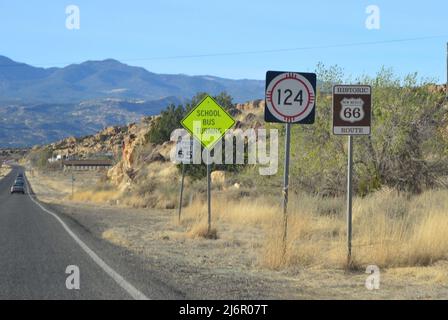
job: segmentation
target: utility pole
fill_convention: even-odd
[[[446,84],[445,91],[446,95],[445,100],[448,101],[448,43],[447,41],[446,48],[447,49],[446,56],[446,69],[447,67],[446,73],[447,71],[446,76]]]

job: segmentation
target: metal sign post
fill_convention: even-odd
[[[207,196],[208,217],[208,234],[210,234],[211,228],[211,173],[210,154],[210,150],[207,150]]]
[[[181,218],[182,205],[183,193],[184,185],[185,169],[185,165],[182,161],[182,175],[181,179],[180,194],[179,203],[178,216],[178,220],[180,224]]]
[[[289,185],[289,173],[290,151],[290,134],[291,124],[286,122],[285,129],[286,129],[285,136],[285,160],[284,175],[283,198],[283,212],[284,218],[283,237],[284,251],[286,251],[287,228],[288,221],[287,210],[288,201]]]
[[[191,138],[185,139],[181,138],[176,145],[176,162],[182,162],[182,173],[180,189],[179,203],[178,212],[178,218],[179,224],[181,220],[181,216],[183,199],[184,181],[185,177],[185,167],[186,163],[190,163],[193,156],[193,141]]]
[[[352,247],[352,181],[353,159],[353,136],[349,134],[348,139],[348,154],[347,189],[347,265],[351,265]]]
[[[333,88],[333,133],[336,135],[348,135],[348,151],[347,174],[347,188],[346,192],[347,208],[346,216],[347,220],[347,266],[350,266],[352,262],[352,198],[353,188],[352,184],[353,170],[353,135],[371,135],[371,112],[372,106],[371,87],[364,85],[335,85]]]

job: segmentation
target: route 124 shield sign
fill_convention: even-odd
[[[291,123],[310,124],[314,123],[315,115],[316,83],[316,74],[312,73],[289,72],[273,71],[268,71],[266,75],[266,83],[265,100],[266,104],[265,111],[265,121],[270,122]]]

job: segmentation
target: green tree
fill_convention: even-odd
[[[162,111],[160,117],[156,118],[147,135],[147,141],[152,143],[159,144],[169,140],[172,132],[176,129],[180,127],[180,122],[183,118],[185,114],[185,108],[181,105],[177,106],[173,105],[169,105],[166,109]]]
[[[418,193],[427,187],[433,187],[441,181],[440,177],[448,175],[447,139],[446,132],[447,108],[443,107],[444,95],[430,88],[434,86],[430,80],[418,80],[416,73],[409,75],[402,79],[398,77],[389,69],[383,69],[374,77],[363,77],[354,80],[344,79],[342,70],[337,67],[326,68],[321,64],[317,71],[320,84],[316,101],[316,123],[309,126],[293,126],[292,153],[293,158],[291,171],[292,181],[297,188],[324,195],[344,194],[345,190],[347,151],[347,137],[333,136],[332,131],[332,107],[331,88],[333,84],[342,83],[368,84],[372,86],[373,100],[372,136],[354,137],[354,162],[355,166],[354,187],[357,194],[364,195],[385,185],[405,192]]]
[[[365,77],[362,81],[371,85],[373,89],[373,131],[371,137],[360,137],[357,155],[361,170],[368,174],[377,178],[381,183],[405,192],[419,193],[426,187],[432,187],[436,185],[440,177],[448,174],[448,165],[446,155],[443,151],[448,142],[443,134],[446,123],[447,110],[443,107],[444,95],[433,90],[432,81],[425,80],[419,81],[416,73],[408,75],[402,80],[395,76],[391,69],[382,69],[375,78]]]
[[[221,92],[221,93],[215,96],[212,96],[215,101],[222,107],[227,111],[230,112],[234,110],[235,108],[235,104],[233,103],[233,99],[230,95],[225,92]],[[203,92],[199,92],[201,93],[198,93],[188,101],[185,108],[187,113],[188,112],[189,112],[203,100],[207,94],[207,93]]]
[[[48,146],[44,146],[46,147],[39,148],[31,152],[28,157],[33,167],[35,167],[39,169],[46,169],[50,166],[49,165],[48,159],[52,157],[53,153],[53,150]]]
[[[158,118],[156,118],[146,137],[148,142],[159,144],[169,140],[172,132],[176,129],[181,127],[180,123],[184,116],[200,103],[203,98],[208,94],[206,93],[202,92],[197,94],[188,101],[185,106],[181,105],[176,106],[172,104],[168,106],[165,110],[163,110]],[[235,107],[234,106],[232,97],[225,92],[221,92],[221,93],[213,97],[217,102],[219,104],[228,111],[232,111]]]

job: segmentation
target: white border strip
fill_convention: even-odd
[[[27,187],[28,195],[31,200],[44,211],[54,217],[62,226],[65,230],[75,241],[90,257],[103,271],[107,274],[123,289],[135,300],[150,300],[150,299],[128,282],[119,274],[114,270],[107,264],[92,250],[73,232],[71,230],[58,215],[52,212],[44,207],[31,196],[30,191],[28,180],[24,174]]]
[[[336,135],[370,135],[371,133],[371,127],[369,126],[351,126],[353,127],[345,126],[334,126],[333,129],[333,133]]]

